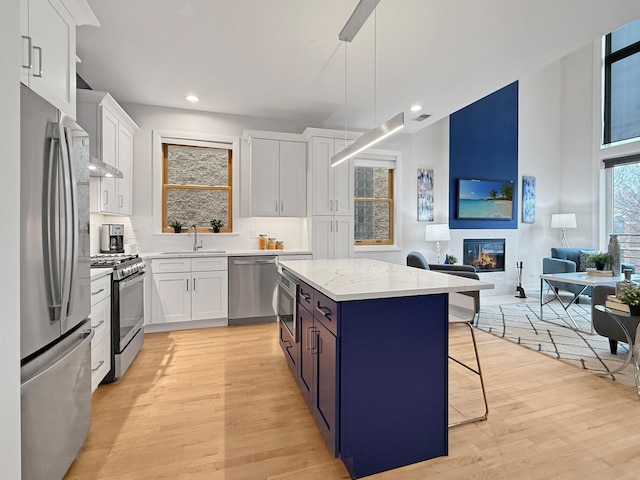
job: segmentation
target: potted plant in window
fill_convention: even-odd
[[[588,256],[588,259],[595,264],[597,270],[604,270],[605,265],[611,265],[613,261],[613,257],[610,254],[602,252],[594,252]]]
[[[640,316],[640,285],[632,283],[628,285],[621,288],[617,295],[617,297],[621,302],[629,305],[630,311],[632,315]]]
[[[214,233],[218,233],[220,232],[220,228],[224,225],[221,219],[215,219],[210,221],[210,226]]]
[[[180,233],[184,224],[184,223],[178,220],[173,220],[168,223],[168,226],[173,228],[175,233]]]
[[[448,255],[448,258],[449,264],[453,265],[456,264],[458,258],[452,255]]]

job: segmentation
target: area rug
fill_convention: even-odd
[[[618,355],[610,354],[608,339],[597,334],[590,334],[590,305],[571,305],[570,311],[580,330],[579,332],[561,325],[568,325],[569,320],[565,311],[556,303],[544,306],[543,315],[544,321],[540,321],[540,307],[538,303],[520,303],[500,306],[482,306],[478,317],[476,326],[480,329],[528,348],[595,373],[611,372],[623,363],[627,353],[627,344],[618,343]],[[631,364],[615,375],[605,377],[629,386],[635,386],[634,370]]]

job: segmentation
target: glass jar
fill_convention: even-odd
[[[276,240],[275,245],[276,250],[283,250],[284,248],[284,241],[277,241]]]
[[[264,250],[267,249],[267,234],[260,234],[259,237],[259,248],[260,250]]]
[[[267,249],[270,250],[275,250],[276,246],[276,241],[275,237],[268,237],[267,245]]]

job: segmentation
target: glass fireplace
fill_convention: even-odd
[[[463,239],[463,252],[464,250],[463,263],[466,265],[471,265],[475,267],[478,272],[488,272],[505,271],[505,239]]]

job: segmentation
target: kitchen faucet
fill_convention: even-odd
[[[198,250],[200,248],[202,248],[202,245],[198,245],[197,242],[197,226],[194,224],[189,227],[189,235],[192,227],[194,230],[194,239],[193,250],[194,252]]]

